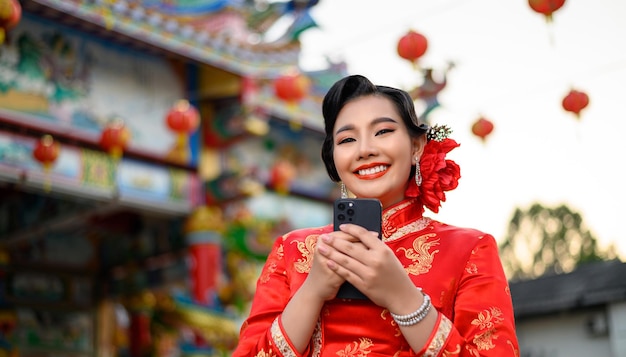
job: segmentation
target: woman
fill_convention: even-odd
[[[458,165],[444,156],[459,145],[447,137],[450,131],[444,127],[431,128],[419,123],[412,100],[405,91],[373,84],[363,76],[354,75],[336,82],[324,98],[323,109],[326,136],[322,149],[322,157],[331,180],[339,182],[355,196],[379,199],[383,207],[383,238],[356,225],[345,224],[335,233],[331,225],[292,231],[277,239],[259,278],[249,318],[242,325],[239,343],[232,356],[519,356],[513,311],[507,280],[502,269],[495,240],[492,236],[473,229],[458,228],[424,217],[424,206],[437,213],[446,191],[456,188],[460,173]],[[348,281],[369,298],[364,300],[336,298],[337,291],[344,281]]]

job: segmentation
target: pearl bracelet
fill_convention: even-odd
[[[432,305],[431,303],[431,299],[428,294],[423,293],[424,300],[421,306],[415,311],[409,314],[405,315],[397,315],[390,312],[391,315],[398,325],[403,326],[411,326],[416,324],[422,321],[427,315]]]

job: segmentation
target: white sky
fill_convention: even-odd
[[[531,10],[526,0],[505,1],[499,0],[321,0],[311,13],[321,27],[305,31],[301,39],[303,45],[301,65],[306,71],[326,67],[326,58],[346,61],[350,74],[363,74],[376,83],[410,89],[421,83],[421,75],[396,54],[397,40],[410,29],[423,33],[429,41],[428,49],[420,64],[441,72],[451,60],[457,65],[449,74],[448,85],[439,96],[441,106],[429,115],[431,124],[447,124],[454,129],[453,138],[462,144],[450,156],[461,165],[462,177],[458,188],[451,192],[436,218],[451,224],[474,227],[493,234],[500,240],[504,235],[515,207],[528,208],[534,201],[550,206],[563,203],[582,214],[586,225],[603,245],[614,241],[626,259],[626,239],[621,220],[626,218],[626,186],[625,182],[626,128],[626,0],[569,0],[554,15],[554,22],[548,26],[543,16]],[[583,111],[581,121],[561,108],[561,100],[572,86],[589,94],[591,104]],[[471,124],[482,114],[495,123],[495,129],[485,145],[470,133]]]

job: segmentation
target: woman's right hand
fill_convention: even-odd
[[[335,249],[324,243],[322,237],[325,235],[323,234],[318,237],[314,252],[311,268],[302,288],[309,289],[310,293],[316,295],[320,300],[327,301],[335,298],[339,288],[345,280],[334,271],[329,268],[328,259],[323,255],[328,255],[328,250]]]

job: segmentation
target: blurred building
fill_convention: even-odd
[[[276,96],[275,81],[298,70],[299,34],[316,25],[308,11],[317,1],[272,2],[224,0],[172,1],[22,0],[18,25],[7,28],[0,58],[0,351],[15,356],[50,356],[224,355],[235,344],[239,320],[244,315],[259,265],[276,235],[294,227],[329,224],[329,202],[338,192],[327,176],[318,152],[322,142],[321,97],[334,81],[346,73],[342,64],[329,64],[329,70],[303,74],[311,84],[304,97],[291,100]],[[3,0],[1,6],[10,6],[17,0]],[[192,117],[194,107],[198,114],[197,127]],[[180,109],[180,99],[192,106]]]
[[[533,280],[510,283],[510,287],[514,305],[518,338],[522,357],[547,356],[593,356],[622,357],[626,356],[626,294],[626,264],[619,261],[606,261],[608,262],[590,263],[582,266],[571,273],[541,277]]]

